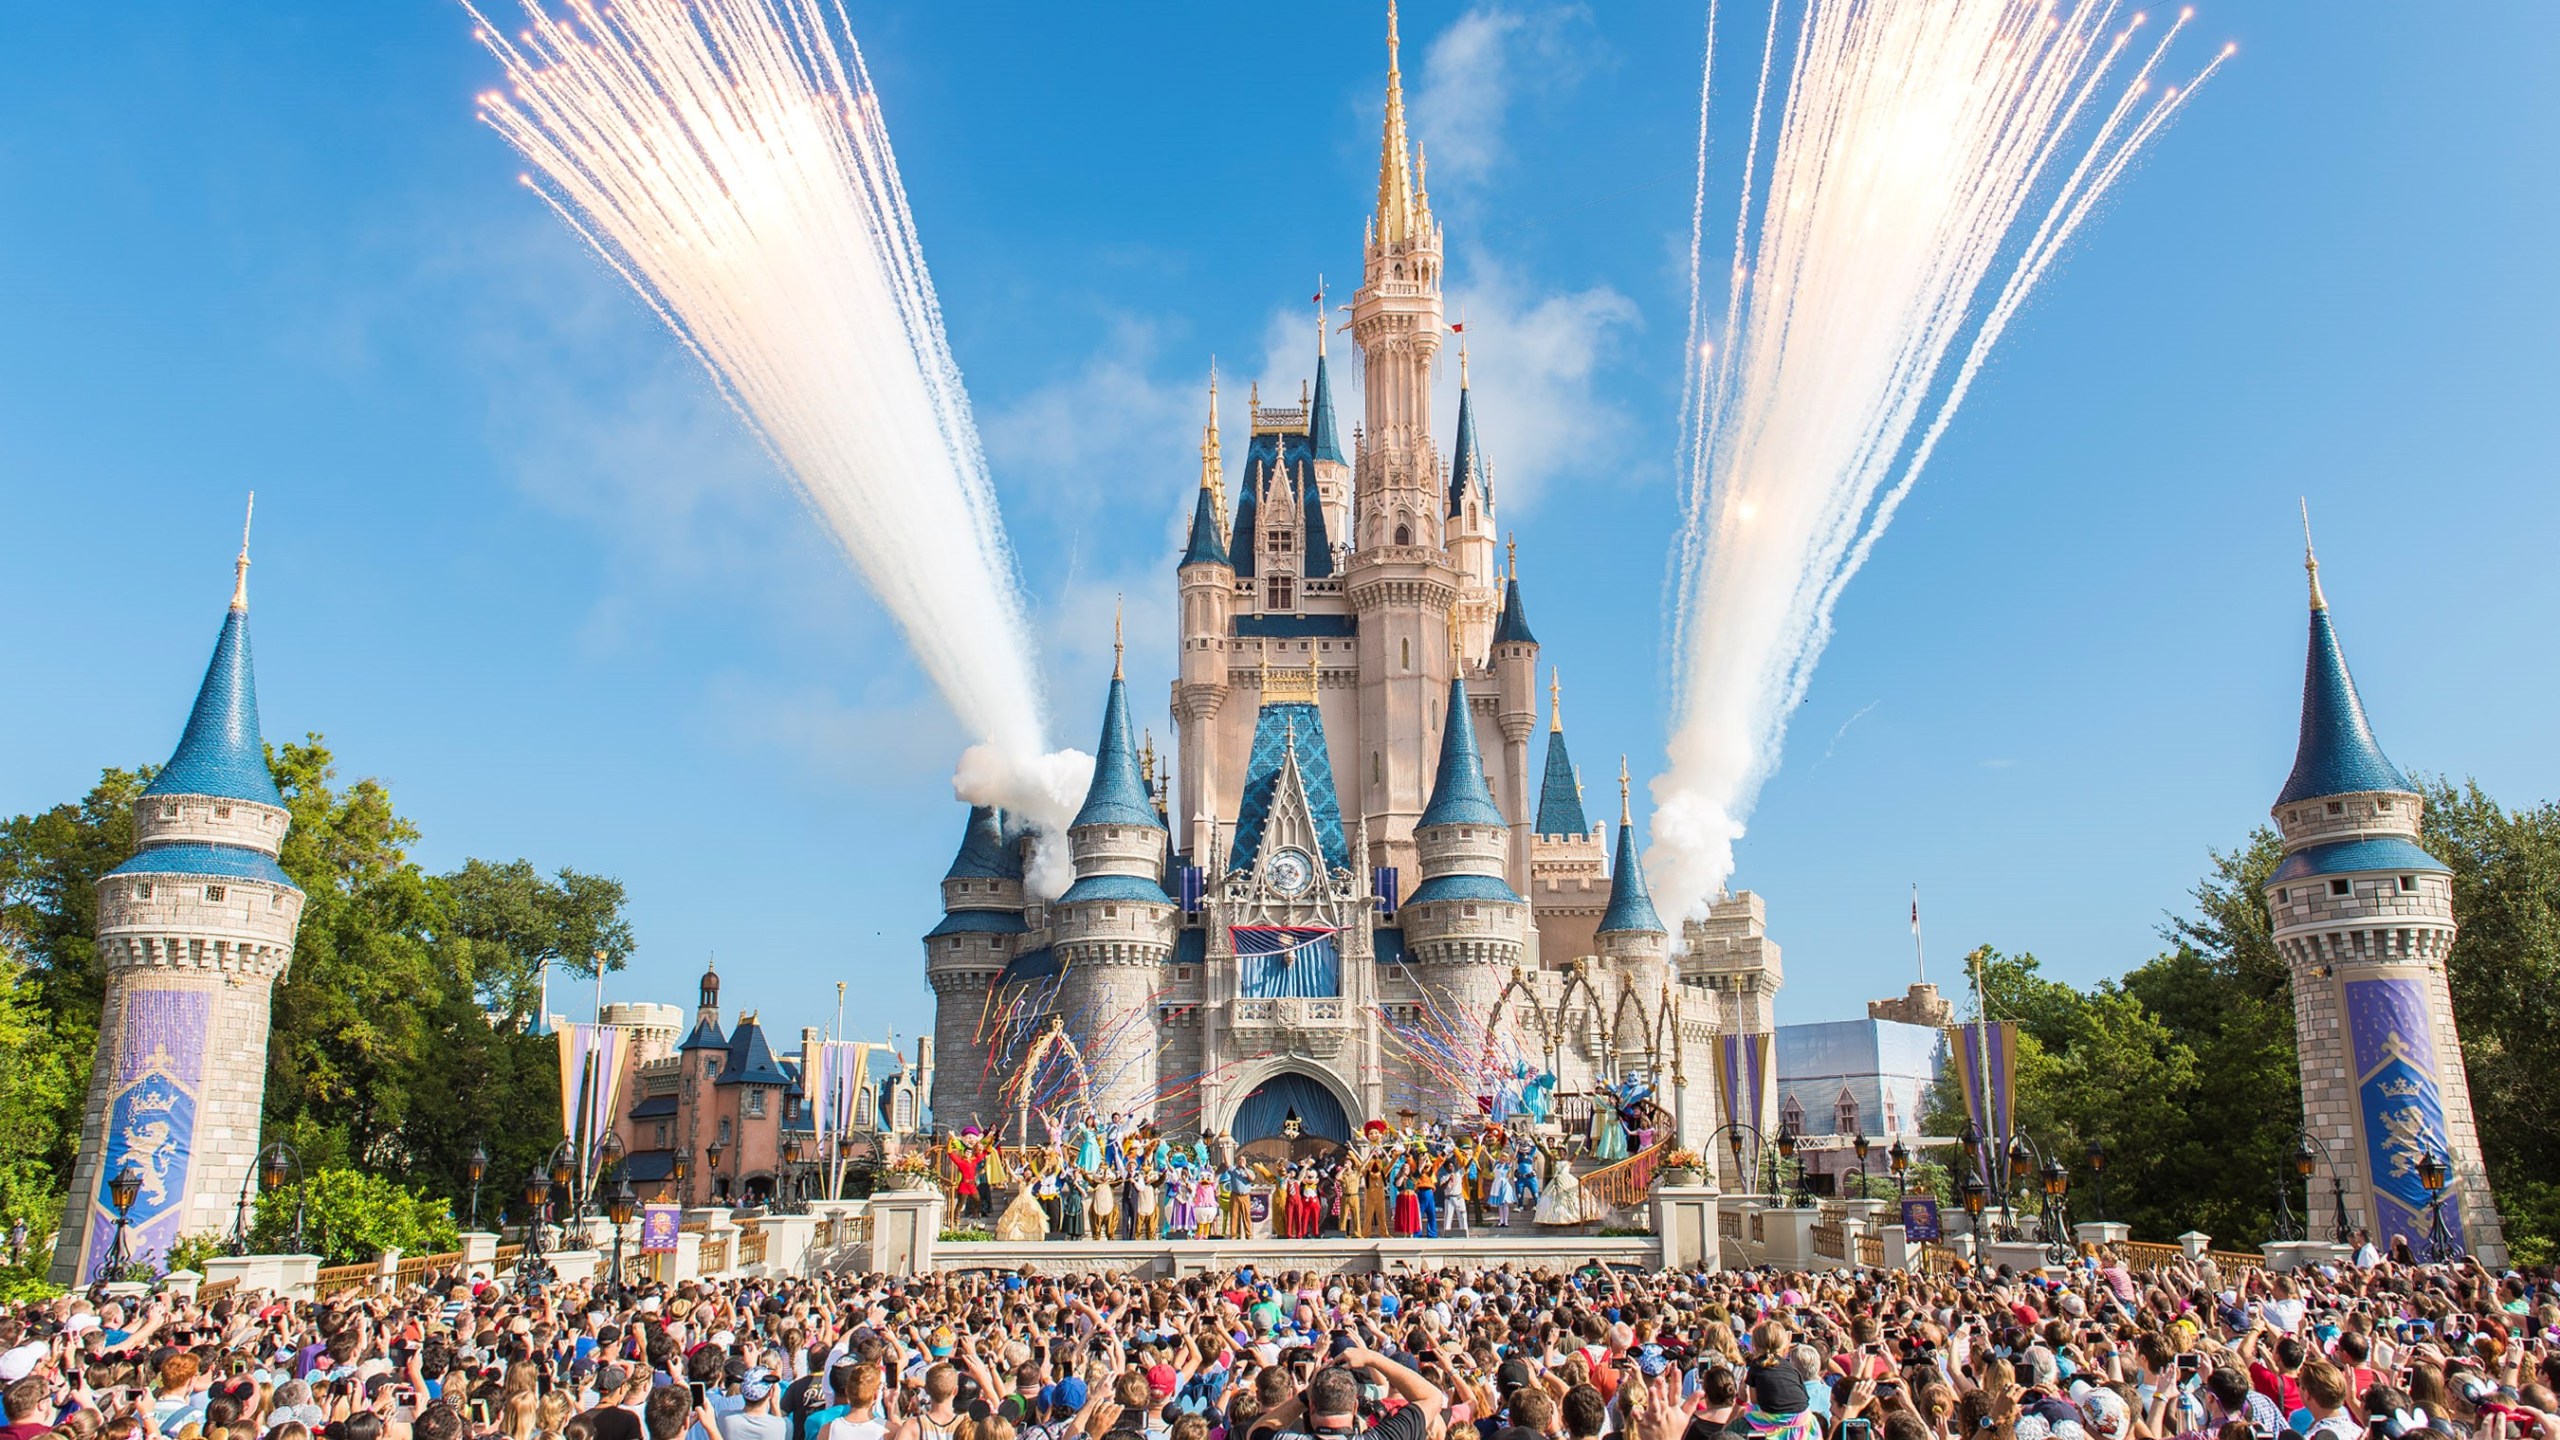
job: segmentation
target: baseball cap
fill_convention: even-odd
[[[40,1342],[30,1341],[0,1354],[0,1384],[13,1384],[31,1374],[47,1357],[48,1347]]]
[[[756,1368],[748,1371],[742,1382],[741,1397],[749,1403],[761,1401],[773,1393],[775,1376],[773,1370]]]
[[[1088,1398],[1088,1388],[1081,1378],[1071,1376],[1055,1383],[1045,1389],[1042,1396],[1044,1404],[1054,1411],[1076,1411],[1082,1409]]]

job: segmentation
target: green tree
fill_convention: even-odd
[[[375,1259],[391,1247],[413,1255],[448,1253],[457,1247],[459,1232],[449,1202],[364,1171],[332,1167],[312,1173],[298,1190],[290,1186],[261,1195],[253,1225],[253,1242],[262,1253],[279,1253],[291,1245],[298,1201],[302,1208],[304,1250],[321,1257],[325,1264],[350,1264]]]

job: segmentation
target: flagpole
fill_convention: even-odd
[[[1915,964],[1919,983],[1926,984],[1925,956],[1917,888],[1915,881],[1912,886],[1911,924],[1915,947]]]

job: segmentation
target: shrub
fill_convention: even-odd
[[[448,1200],[412,1191],[388,1179],[345,1168],[325,1168],[311,1174],[300,1195],[305,1206],[304,1248],[332,1265],[370,1261],[394,1246],[409,1255],[446,1253],[459,1247],[459,1231]],[[260,1195],[253,1234],[255,1247],[265,1253],[278,1253],[290,1246],[298,1191],[290,1184]]]

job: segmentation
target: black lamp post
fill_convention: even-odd
[[[1755,1194],[1767,1148],[1760,1132],[1744,1121],[1730,1121],[1708,1134],[1705,1144],[1711,1146],[1718,1135],[1726,1136],[1733,1161],[1736,1175],[1743,1194]]]
[[[705,1156],[708,1168],[712,1178],[713,1197],[715,1201],[722,1198],[719,1188],[720,1183],[718,1178],[726,1145],[724,1140],[715,1139],[707,1148]]]
[[[1963,1150],[1967,1174],[1986,1181],[1986,1197],[1991,1183],[1996,1183],[1995,1167],[1986,1165],[1983,1160],[1983,1134],[1975,1122],[1969,1117],[1959,1138]]]
[[[2002,1187],[2004,1239],[2019,1239],[2018,1216],[2019,1202],[2038,1172],[2037,1153],[2023,1134],[2012,1133],[2006,1155],[2006,1182]]]
[[[1860,1169],[1859,1199],[1868,1198],[1869,1169],[1868,1165],[1871,1143],[1868,1137],[1861,1133],[1854,1138],[1853,1147]]]
[[[782,1149],[782,1184],[779,1208],[785,1214],[802,1213],[800,1164],[803,1152],[803,1143],[797,1133],[786,1135]]]
[[[2106,1220],[2103,1185],[2103,1173],[2107,1157],[2101,1140],[2092,1137],[2087,1143],[2084,1156],[2092,1177],[2096,1220],[2103,1224]]]
[[[1781,1163],[1793,1160],[1798,1147],[1798,1141],[1791,1120],[1782,1117],[1781,1128],[1776,1140],[1776,1146]],[[1800,1168],[1795,1180],[1789,1183],[1787,1194],[1789,1206],[1799,1204],[1798,1192],[1801,1188],[1801,1173]]]
[[[2279,1171],[2277,1203],[2273,1225],[2274,1238],[2280,1242],[2298,1241],[2306,1238],[2306,1225],[2297,1218],[2290,1202],[2290,1193],[2296,1178],[2306,1185],[2306,1217],[2308,1209],[2307,1185],[2316,1163],[2316,1155],[2310,1144],[2307,1131],[2297,1130],[2288,1160],[2294,1178],[2288,1178]]]
[[[2449,1171],[2443,1159],[2431,1152],[2422,1156],[2418,1165],[2418,1176],[2429,1197],[2429,1230],[2423,1262],[2428,1263],[2445,1263],[2462,1258],[2464,1251],[2454,1241],[2443,1220],[2442,1209],[2443,1192],[2449,1180]]]
[[[1898,1136],[1888,1152],[1888,1166],[1897,1183],[1897,1200],[1907,1198],[1908,1171],[1911,1161],[1911,1152]]]
[[[263,1193],[276,1192],[290,1180],[296,1189],[290,1253],[299,1254],[305,1250],[306,1189],[298,1155],[287,1142],[278,1141],[268,1145],[261,1154],[253,1177]],[[246,1254],[249,1241],[249,1221],[248,1180],[245,1181],[233,1254]]]
[[[2046,1255],[2055,1262],[2067,1264],[2075,1254],[2068,1236],[2068,1215],[2066,1199],[2070,1174],[2058,1157],[2048,1157],[2041,1173],[2044,1192],[2043,1224]]]
[[[132,1263],[127,1241],[128,1213],[138,1197],[143,1177],[137,1165],[128,1160],[109,1183],[109,1197],[116,1213],[116,1223],[108,1253],[101,1261],[93,1280],[123,1280]]]
[[[1968,1216],[1974,1258],[1977,1265],[1981,1263],[1984,1239],[1982,1218],[1989,1195],[1989,1188],[1978,1173],[1967,1174],[1961,1190],[1962,1204]]]
[[[554,1269],[543,1257],[543,1230],[557,1184],[542,1167],[536,1166],[526,1177],[522,1193],[527,1209],[524,1245],[518,1268],[519,1285],[529,1292],[536,1292],[554,1277]]]
[[[478,1211],[481,1187],[489,1164],[489,1157],[482,1146],[476,1144],[466,1161],[466,1175],[471,1188],[470,1213],[470,1227],[475,1233],[478,1229]]]
[[[624,1176],[606,1196],[606,1211],[613,1230],[611,1266],[611,1286],[618,1300],[625,1294],[622,1255],[624,1229],[632,1220],[638,1201],[628,1179]]]

